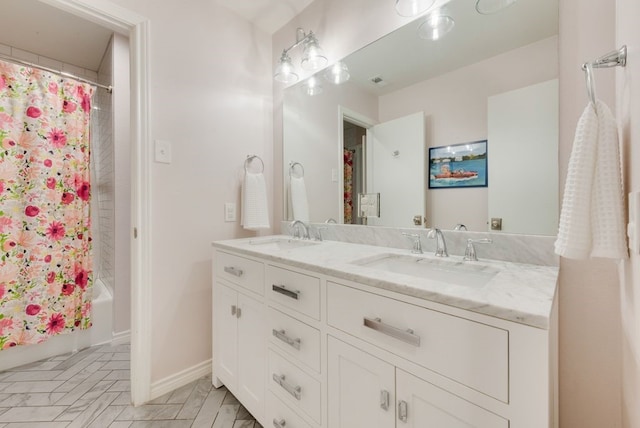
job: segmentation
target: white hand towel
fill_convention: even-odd
[[[574,259],[585,259],[589,257],[601,257],[617,259],[627,258],[625,230],[623,211],[623,199],[620,158],[616,122],[608,107],[600,101],[596,102],[597,113],[592,105],[587,106],[579,120],[576,131],[565,186],[558,235],[555,245],[555,254]]]
[[[268,229],[270,226],[269,220],[266,182],[263,173],[255,173],[245,172],[242,190],[242,198],[241,225],[246,229],[251,230]]]
[[[304,177],[297,177],[291,176],[290,181],[290,192],[293,215],[293,219],[308,223],[309,221],[309,212],[306,188],[304,180]]]

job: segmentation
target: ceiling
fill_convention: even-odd
[[[0,13],[0,43],[86,69],[97,71],[112,34],[110,30],[36,0],[2,0],[2,13]],[[219,4],[232,10],[269,34],[273,34],[312,2],[312,0],[214,0]]]

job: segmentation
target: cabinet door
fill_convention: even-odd
[[[395,423],[395,394],[394,367],[389,364],[332,337],[328,339],[328,401],[329,415],[328,426],[332,428],[392,428]]]
[[[213,319],[214,323],[213,328],[214,335],[213,340],[213,362],[214,375],[218,378],[228,387],[232,389],[236,388],[238,375],[237,318],[237,297],[238,293],[234,290],[216,281],[213,292]]]
[[[262,420],[264,414],[266,369],[267,365],[266,350],[267,317],[262,303],[238,292],[238,331],[237,335],[238,345],[238,384],[237,393],[244,406],[258,419]]]
[[[509,424],[507,420],[500,417],[443,390],[427,382],[401,370],[396,368],[397,415],[399,428],[416,428],[435,427],[458,428],[508,428]]]

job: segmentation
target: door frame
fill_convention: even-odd
[[[129,38],[130,54],[131,104],[131,215],[132,230],[130,236],[131,256],[131,394],[133,405],[138,406],[149,400],[151,388],[151,249],[151,200],[151,184],[149,100],[149,20],[143,16],[124,8],[104,0],[38,0],[44,3],[100,25]]]
[[[339,194],[344,193],[344,174],[343,170],[344,166],[344,122],[345,120],[367,129],[372,127],[377,124],[377,121],[343,106],[339,104],[338,109],[338,143],[337,164],[341,167],[338,174],[338,184]],[[344,224],[344,198],[343,196],[339,198],[338,215],[337,224]]]

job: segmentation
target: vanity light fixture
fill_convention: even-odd
[[[395,7],[397,12],[400,16],[409,17],[413,17],[418,15],[423,12],[427,11],[435,2],[435,0],[396,0],[396,4]]]
[[[449,16],[444,14],[440,11],[436,11],[428,16],[424,22],[418,27],[418,33],[420,38],[434,41],[438,40],[451,31],[455,25],[455,21]]]
[[[303,89],[307,95],[312,96],[318,95],[322,93],[323,89],[321,84],[318,78],[315,75],[310,77],[305,81],[303,85]]]
[[[477,0],[475,7],[477,12],[481,14],[486,15],[497,13],[515,3],[518,0]]]
[[[336,85],[341,84],[349,80],[350,74],[347,66],[343,61],[338,61],[330,67],[328,67],[324,75],[325,78],[330,82]]]
[[[299,45],[304,45],[301,63],[302,68],[306,70],[317,70],[327,65],[328,61],[313,32],[306,33],[301,27],[296,30],[296,42],[289,47],[284,49],[274,74],[274,80],[287,84],[295,83],[299,78],[292,63],[288,52]]]

